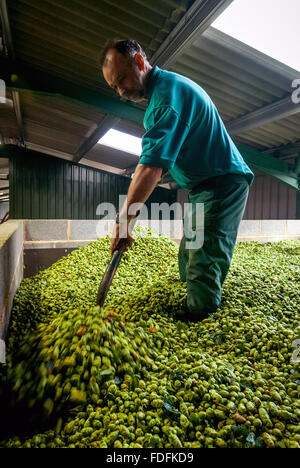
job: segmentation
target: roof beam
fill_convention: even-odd
[[[272,177],[289,186],[298,190],[300,189],[300,174],[295,172],[295,166],[292,166],[283,161],[268,155],[262,153],[243,145],[237,145],[238,148],[246,162],[251,168],[256,169],[263,173]]]
[[[226,123],[225,124],[227,130],[231,136],[235,136],[244,133],[253,129],[259,127],[272,123],[274,121],[289,117],[300,112],[300,103],[293,103],[291,95],[287,97],[248,113],[243,116]]]
[[[109,130],[115,126],[120,122],[120,119],[107,114],[106,114],[90,137],[86,140],[84,142],[77,151],[73,158],[73,162],[79,162],[97,143],[107,132]]]
[[[47,147],[27,142],[26,141],[26,147],[31,150],[51,156],[58,158],[64,159],[70,162],[74,162],[72,154],[70,154],[58,151],[52,148]],[[86,166],[91,167],[102,170],[107,172],[116,174],[123,175],[122,169],[118,169],[114,167],[102,164],[102,163],[89,160],[83,157],[79,164]]]
[[[14,61],[0,57],[0,78],[5,81],[7,89],[18,91],[41,94],[69,100],[79,102],[99,111],[103,113],[112,115],[120,119],[128,120],[139,124],[143,122],[144,110],[137,106],[131,103],[122,101],[117,98],[113,98],[102,93],[74,83],[68,80],[60,78],[38,70],[26,65],[14,62]]]
[[[13,90],[12,95],[14,105],[14,109],[16,117],[18,129],[20,134],[21,143],[24,147],[25,143],[25,137],[23,120],[22,115],[19,92]]]
[[[0,11],[2,27],[4,43],[6,51],[6,54],[13,59],[15,59],[15,53],[14,51],[12,38],[9,19],[7,7],[6,0],[0,0]]]
[[[300,152],[296,159],[294,163],[293,170],[297,175],[300,180]]]
[[[166,68],[176,61],[177,58],[183,51],[187,47],[195,40],[195,36],[202,34],[215,20],[232,2],[234,0],[195,0],[192,5],[155,53],[150,60],[153,66],[154,65],[162,66]]]
[[[12,59],[15,60],[15,55],[10,25],[8,13],[6,0],[0,0],[0,14],[2,26],[4,43],[5,45],[7,55]],[[15,114],[20,135],[21,144],[24,146],[24,142],[25,138],[23,121],[20,102],[20,99],[18,91],[13,91],[12,94],[13,101]]]
[[[26,149],[30,150],[58,158],[64,159],[72,163],[74,162],[72,159],[72,154],[70,154],[58,151],[52,148],[47,147],[28,142],[26,140]],[[119,175],[124,175],[122,169],[120,169],[84,158],[82,158],[79,164],[101,170],[106,172],[113,173]],[[15,153],[19,151],[18,146],[10,144],[0,145],[0,157],[8,158],[13,157]],[[9,180],[9,174],[0,174],[0,180]]]
[[[124,176],[123,171],[122,169],[118,169],[118,168],[97,162],[84,158],[81,159],[80,164],[87,166],[92,167],[96,169],[103,170],[103,171],[119,175]]]
[[[299,141],[285,145],[282,145],[278,147],[269,148],[269,149],[263,151],[263,153],[272,155],[277,158],[284,160],[291,159],[297,157],[300,152],[300,141]]]

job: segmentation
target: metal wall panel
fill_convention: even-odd
[[[32,151],[16,149],[10,159],[10,211],[12,219],[97,219],[96,210],[99,203],[104,202],[111,202],[118,208],[119,195],[126,195],[130,182],[128,178],[98,170]],[[243,219],[296,219],[297,197],[297,191],[267,176],[257,175],[250,189],[249,197]],[[146,204],[167,202],[172,205],[176,200],[176,192],[159,187],[155,190]]]
[[[247,203],[243,218],[245,220],[249,220],[286,219],[300,219],[300,193],[298,194],[299,200],[297,206],[297,191],[267,176],[260,175],[256,175],[255,179],[250,189]],[[188,191],[181,189],[177,191],[177,199],[181,204],[188,203]]]
[[[21,149],[14,149],[10,157],[10,213],[12,219],[97,219],[96,210],[99,203],[104,202],[111,202],[118,210],[119,206],[119,195],[126,195],[131,179],[74,163],[35,152]],[[166,202],[172,204],[176,199],[176,192],[159,187],[154,190],[146,205],[154,202],[158,203]]]
[[[243,219],[253,220],[268,219],[296,219],[296,209],[297,191],[267,176],[257,175],[250,189],[249,196]]]

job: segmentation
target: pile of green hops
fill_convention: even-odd
[[[106,313],[98,307],[94,307],[85,311],[76,309],[72,311],[68,311],[56,316],[49,324],[39,324],[37,328],[20,347],[14,359],[14,365],[8,369],[8,381],[13,383],[11,391],[11,396],[14,403],[25,402],[32,411],[33,415],[39,414],[39,418],[47,418],[54,412],[58,414],[64,409],[90,402],[98,404],[101,394],[101,387],[106,380],[119,376],[137,374],[149,365],[152,345],[150,338],[142,330],[129,325],[125,328],[124,323],[115,319],[113,313]],[[149,348],[149,354],[143,356],[141,352],[137,353],[138,347],[135,340],[141,341]]]
[[[89,447],[138,448],[265,447],[300,448],[300,368],[294,343],[300,338],[299,313],[299,264],[300,242],[286,241],[274,244],[244,243],[236,245],[233,261],[223,288],[222,305],[213,316],[198,323],[184,321],[186,284],[179,281],[177,261],[178,246],[165,236],[151,237],[138,237],[129,251],[122,258],[103,309],[95,306],[98,287],[109,260],[109,236],[78,249],[35,277],[23,280],[15,298],[8,340],[8,361],[2,374],[3,387],[12,403],[11,412],[21,404],[34,428],[36,419],[45,421],[45,426],[29,433],[11,433],[0,444],[6,447]],[[135,235],[146,233],[140,228],[136,228]]]

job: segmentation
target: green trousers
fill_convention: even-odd
[[[221,304],[222,286],[228,272],[231,262],[240,222],[243,216],[249,192],[249,184],[246,177],[232,174],[212,178],[199,185],[189,193],[189,211],[184,220],[184,235],[180,244],[178,259],[180,276],[181,281],[187,282],[187,306],[189,317],[200,320],[216,310]],[[203,213],[202,221],[196,218],[196,209],[199,214],[199,206]],[[195,245],[191,242],[197,234],[198,241]],[[190,229],[186,228],[188,222]],[[199,243],[201,236],[203,241]]]

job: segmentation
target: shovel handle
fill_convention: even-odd
[[[116,247],[114,252],[119,251],[117,252],[124,253],[125,250],[127,246],[127,239],[125,238],[121,238],[119,242]]]
[[[117,245],[117,247],[113,253],[108,266],[105,272],[101,282],[99,286],[97,297],[97,305],[102,307],[104,303],[110,287],[112,281],[121,259],[124,252],[126,248],[127,244],[126,238],[122,238]]]
[[[112,255],[108,266],[105,272],[101,282],[99,286],[97,297],[97,305],[102,307],[105,301],[107,294],[115,273],[117,269],[123,254],[127,247],[127,238],[121,238],[116,247]],[[139,215],[140,211],[137,211],[136,217]]]

